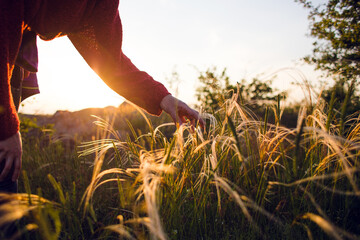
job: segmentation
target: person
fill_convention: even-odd
[[[118,10],[119,0],[16,0],[0,0],[0,162],[0,185],[5,179],[15,182],[19,177],[21,166],[22,145],[19,130],[19,122],[11,91],[10,81],[19,50],[24,31],[32,31],[45,40],[50,40],[62,36],[67,36],[88,64],[110,88],[153,115],[160,115],[163,110],[170,115],[176,124],[182,124],[188,120],[194,125],[196,121],[203,127],[204,123],[197,111],[191,108],[187,104],[172,96],[160,82],[156,81],[145,72],[139,70],[122,51],[122,25]]]
[[[36,73],[38,69],[38,54],[36,40],[36,33],[29,31],[24,31],[23,33],[21,45],[18,52],[15,64],[13,69],[12,74],[10,81],[12,98],[15,106],[16,111],[18,111],[21,101],[22,101],[31,96],[39,93],[39,90]],[[11,176],[14,172],[9,172],[4,180],[0,181],[0,192],[10,192],[14,193],[18,192],[18,186],[17,181],[12,181]],[[0,163],[0,170],[4,169],[5,165],[5,160]]]

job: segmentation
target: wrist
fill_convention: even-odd
[[[174,97],[170,94],[166,95],[161,101],[160,104],[160,108],[165,111],[166,111],[170,103],[173,101]]]

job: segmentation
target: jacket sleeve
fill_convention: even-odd
[[[161,83],[156,81],[145,72],[139,70],[125,55],[122,51],[122,27],[118,9],[118,1],[114,0],[100,0],[96,6],[81,23],[79,30],[67,34],[69,38],[76,48],[94,71],[98,74],[107,85],[120,95],[144,109],[148,112],[155,115],[160,115],[161,111],[160,102],[166,95],[170,94],[165,87]]]
[[[0,141],[4,140],[10,137],[16,133],[19,129],[19,122],[17,114],[12,98],[9,81],[7,81],[8,76],[7,75],[7,71],[4,72],[4,69],[1,65],[0,68],[1,75],[0,76],[1,80],[0,87]]]
[[[9,1],[0,6],[0,12],[0,82],[0,141],[8,138],[15,134],[19,129],[19,122],[14,104],[12,98],[10,86],[10,80],[21,39],[22,31],[22,14],[20,1]]]

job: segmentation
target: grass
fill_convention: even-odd
[[[97,138],[74,149],[65,148],[60,142],[45,141],[47,135],[30,141],[24,140],[24,167],[22,194],[12,195],[0,194],[2,216],[0,224],[16,221],[21,236],[25,239],[291,239],[358,239],[360,235],[359,184],[360,117],[337,118],[320,100],[317,105],[299,110],[297,128],[282,127],[282,110],[279,103],[266,111],[265,120],[260,120],[245,106],[238,104],[237,95],[226,101],[220,110],[213,115],[204,115],[207,121],[206,132],[199,129],[192,130],[189,126],[182,126],[171,136],[167,135],[169,124],[155,125],[143,114],[146,124],[140,132],[129,123],[129,134],[125,138],[112,128],[111,122],[97,118],[99,129]],[[267,123],[269,113],[274,115],[275,123]]]

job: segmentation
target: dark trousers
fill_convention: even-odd
[[[5,180],[0,182],[0,192],[4,193],[17,193],[18,191],[18,181],[13,182],[11,178],[12,178],[13,171],[11,171],[8,175],[5,179]],[[0,239],[10,239],[17,231],[17,225],[14,221],[14,223],[10,223],[5,225],[0,226]],[[0,165],[0,171],[2,171],[4,167],[4,160]]]
[[[11,178],[12,178],[12,170],[4,180],[0,182],[0,192],[13,193],[17,193],[18,191],[18,181],[13,182]],[[2,164],[1,163],[0,171],[2,172],[4,165],[4,160]]]
[[[17,193],[18,191],[18,183],[17,179],[14,183],[11,179],[11,178],[0,182],[0,192],[13,193]]]

